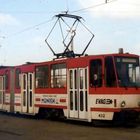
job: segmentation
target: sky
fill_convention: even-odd
[[[124,52],[127,52],[140,55],[140,0],[108,0],[107,4],[104,2],[107,0],[0,0],[0,65],[18,65],[23,64],[27,62],[41,62],[51,60],[55,57],[46,45],[45,40],[49,33],[56,20],[55,15],[68,11],[69,14],[77,15],[83,17],[82,23],[87,26],[90,30],[95,36],[92,43],[87,50],[86,53],[91,55],[102,54],[117,53],[119,48],[124,48]],[[81,31],[81,26],[79,27],[80,31],[76,35],[77,42],[74,40],[74,47],[79,51],[83,51],[86,42],[88,42],[90,36],[85,30]],[[61,52],[63,48],[61,44],[62,42],[62,36],[58,30],[58,24],[49,42],[56,51]]]

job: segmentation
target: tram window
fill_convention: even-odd
[[[74,71],[70,70],[70,89],[73,89],[73,72]]]
[[[136,67],[136,81],[138,84],[139,86],[140,84],[140,68],[138,67]]]
[[[84,105],[83,98],[84,98],[83,95],[84,97],[83,91],[80,91],[80,111],[83,111],[84,109]]]
[[[110,87],[114,87],[117,86],[115,72],[114,68],[113,61],[112,57],[108,56],[110,57],[106,57],[105,60],[105,76],[106,74],[105,78],[106,82],[106,86]]]
[[[74,74],[75,82],[75,87],[73,88],[77,89],[77,70],[74,70]]]
[[[77,103],[78,103],[77,98],[77,91],[75,91],[75,110],[78,110]]]
[[[49,85],[49,81],[48,83],[49,79],[49,71],[48,66],[44,65],[46,66],[40,66],[36,67],[36,88],[47,88]]]
[[[26,79],[26,75],[24,75],[23,78],[23,82],[24,86],[23,89],[26,89],[27,85],[26,84],[27,80]]]
[[[73,93],[74,92],[70,91],[70,110],[73,110]]]
[[[90,86],[92,87],[96,86],[94,87],[101,87],[102,85],[102,61],[99,59],[95,60],[92,60],[90,63]]]
[[[4,90],[3,89],[3,77],[0,76],[0,91]]]
[[[26,106],[26,92],[24,90],[23,95],[23,106]]]
[[[87,95],[88,97],[87,92],[86,90],[85,95],[85,103],[86,111],[88,111],[88,104],[87,97],[88,99]]]
[[[2,104],[2,99],[3,87],[3,77],[0,76],[0,104]]]
[[[15,83],[16,89],[19,89],[20,87],[20,78],[21,70],[20,69],[16,69],[15,74]]]
[[[29,77],[30,83],[30,87],[28,88],[32,89],[32,74],[30,74]]]
[[[51,70],[51,87],[54,88],[61,88],[66,87],[66,64],[62,63],[64,64],[58,64],[52,65]]]
[[[83,69],[81,69],[80,72],[80,89],[83,89],[84,84],[83,86],[83,79],[84,81],[83,76]]]
[[[87,89],[87,69],[85,69],[85,89]]]
[[[9,80],[8,71],[6,71],[5,76],[5,88],[8,89],[9,87]]]
[[[30,91],[30,107],[32,107],[32,91]]]

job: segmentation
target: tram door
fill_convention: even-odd
[[[0,76],[0,109],[4,109],[4,103],[5,97],[4,92],[5,94],[5,90],[4,86],[5,88],[4,83],[4,76]]]
[[[22,112],[25,113],[34,113],[34,83],[33,85],[34,81],[33,83],[34,79],[34,74],[32,73],[23,73],[22,76],[22,89],[21,93],[22,101]]]
[[[78,68],[76,69],[69,69],[69,116],[70,118],[87,119],[88,111],[87,103],[88,99],[88,89],[87,91],[88,83],[88,73],[87,68]]]

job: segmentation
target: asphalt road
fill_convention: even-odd
[[[114,126],[106,124],[102,125],[97,126],[99,127],[94,127],[87,123],[78,122],[72,121],[56,121],[36,119],[31,117],[7,115],[3,113],[0,113],[0,140],[140,140],[140,124],[137,125],[137,127],[130,126],[126,127],[122,126]]]

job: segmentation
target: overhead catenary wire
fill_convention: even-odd
[[[94,5],[87,7],[76,10],[72,11],[69,12],[72,13],[76,13],[84,11],[98,7],[105,5],[109,3],[111,3],[116,1],[118,0],[110,0],[112,1],[106,0],[105,2],[95,5]]]
[[[53,19],[52,17],[51,19],[44,21],[29,27],[23,29],[19,31],[9,35],[5,38],[7,38],[20,34],[33,29],[37,27],[48,23],[52,21]]]
[[[94,5],[87,7],[76,10],[70,11],[69,8],[68,0],[66,0],[66,10],[67,8],[66,12],[72,13],[79,12],[94,8],[107,4],[113,2],[118,0],[105,0],[105,2],[95,5]],[[0,10],[0,13],[7,13],[22,14],[39,14],[54,13],[58,13],[58,11],[49,11],[51,12],[45,11],[8,11]]]
[[[49,11],[10,11],[0,10],[0,13],[5,13],[5,14],[9,13],[16,14],[44,14],[49,13],[47,12]],[[53,12],[49,12],[50,13],[55,13]]]
[[[35,28],[39,26],[43,25],[52,21],[54,19],[52,18],[50,19],[37,24],[30,26],[26,28],[24,28],[24,29],[14,33],[7,36],[4,37],[7,38],[17,35],[18,35],[22,33],[26,32]],[[103,3],[99,3],[101,4],[94,5],[87,7],[72,11],[66,11],[69,13],[76,13],[84,11],[98,7],[106,4],[109,3],[116,1],[118,0],[110,0],[112,1],[108,0],[104,0],[106,1]],[[40,12],[31,12],[30,10],[30,13],[38,13]],[[29,13],[28,11],[24,13]]]

